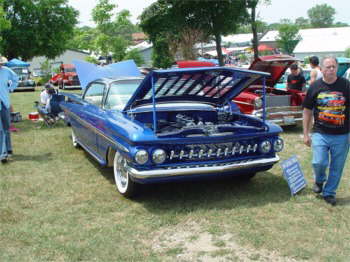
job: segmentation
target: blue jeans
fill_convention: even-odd
[[[7,108],[5,106],[1,101],[0,104],[0,153],[0,161],[8,156],[8,151],[12,151],[11,141],[10,134],[10,110]]]
[[[343,170],[349,150],[349,134],[339,135],[333,135],[317,133],[312,133],[312,145],[313,157],[312,162],[315,179],[315,183],[326,183],[323,189],[323,196],[335,196],[342,174]],[[328,177],[327,179],[326,171],[329,167],[328,173]]]

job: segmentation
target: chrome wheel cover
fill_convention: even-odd
[[[127,163],[124,157],[121,156],[119,152],[116,152],[114,159],[113,168],[115,181],[118,191],[122,194],[126,193],[128,191],[129,183],[129,175],[127,169]]]

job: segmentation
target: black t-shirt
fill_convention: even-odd
[[[340,77],[332,84],[327,84],[321,79],[314,82],[310,87],[303,103],[303,107],[312,110],[314,115],[314,126],[313,128],[314,132],[329,134],[345,134],[349,132],[350,126],[349,116],[350,94],[350,81]]]
[[[288,88],[302,91],[302,88],[306,81],[303,75],[299,73],[298,75],[289,74],[287,80],[287,86]]]

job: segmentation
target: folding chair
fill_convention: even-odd
[[[48,111],[44,106],[40,106],[38,102],[36,100],[35,105],[37,109],[39,114],[44,121],[44,122],[48,127],[52,127],[53,126],[60,120],[64,120],[64,114],[61,108],[60,107],[60,102],[64,101],[65,97],[65,96],[58,94],[53,94],[50,100],[50,109],[49,113]]]

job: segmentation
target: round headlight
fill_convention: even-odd
[[[140,150],[136,152],[135,157],[135,161],[139,164],[145,164],[148,160],[148,152],[145,150]]]
[[[282,151],[283,147],[284,147],[284,143],[282,139],[280,138],[279,138],[275,140],[273,144],[273,147],[274,151],[278,152]]]
[[[261,98],[259,97],[257,97],[256,99],[255,97],[254,104],[255,109],[260,109],[261,108],[263,103]]]
[[[159,164],[163,164],[166,159],[166,154],[164,150],[162,149],[157,149],[153,152],[152,157],[152,159],[154,163]]]
[[[267,140],[263,141],[260,145],[260,150],[262,153],[266,153],[270,152],[271,148],[271,143]]]

